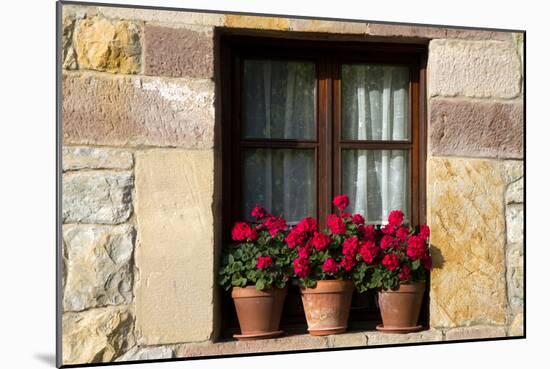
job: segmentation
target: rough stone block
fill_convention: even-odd
[[[469,327],[461,327],[448,330],[445,333],[445,341],[474,339],[489,338],[506,337],[506,330],[504,327],[494,326],[473,326]]]
[[[524,181],[522,177],[509,185],[508,186],[505,197],[506,204],[519,203],[524,203]]]
[[[497,160],[434,158],[428,160],[428,222],[432,231],[430,240],[434,262],[434,268],[431,274],[430,307],[430,326],[435,327],[452,327],[479,324],[504,324],[506,312],[505,247],[504,191],[508,178],[513,176],[507,172],[511,169]]]
[[[76,61],[74,48],[72,42],[75,21],[69,17],[64,17],[62,23],[62,64],[64,69],[76,69],[77,66]]]
[[[516,244],[511,244],[507,245],[507,270],[506,274],[507,278],[507,282],[508,302],[510,306],[514,311],[518,311],[518,309],[523,309],[524,301],[524,286],[523,282],[524,274],[524,266],[523,262],[524,248],[522,243],[518,243]]]
[[[409,25],[388,24],[378,23],[369,23],[367,26],[367,34],[372,36],[391,37],[416,38],[421,39],[430,39],[445,38],[447,29],[442,27],[419,26]]]
[[[63,171],[77,170],[82,169],[131,169],[133,166],[133,159],[132,152],[123,149],[90,147],[68,147],[66,146],[62,148],[62,163]]]
[[[475,101],[450,98],[436,98],[429,101],[430,118],[430,148],[433,155],[502,158],[523,158],[523,101],[507,102]]]
[[[460,96],[482,98],[492,97],[509,99],[518,96],[521,92],[521,63],[515,48],[513,42],[488,41],[436,40],[432,40],[429,47],[428,76],[428,90],[429,96]]]
[[[92,17],[76,21],[74,36],[74,45],[76,52],[79,69],[87,69],[117,73],[133,74],[141,71],[141,27],[136,23],[124,21],[114,21],[99,17]]]
[[[523,310],[518,313],[515,316],[508,330],[508,336],[522,336],[525,334],[524,331],[524,315]]]
[[[367,333],[368,341],[368,346],[379,345],[397,344],[423,342],[440,341],[444,340],[442,332],[434,329],[413,333],[403,334],[391,334],[374,331]]]
[[[190,357],[212,356],[225,355],[229,355],[234,354],[241,353],[237,348],[237,341],[227,341],[223,342],[215,342],[217,343],[210,342],[192,343],[188,343],[177,345],[175,349],[175,356],[179,358]]]
[[[262,29],[267,30],[289,30],[289,20],[285,18],[257,16],[242,15],[226,14],[224,20],[224,26],[232,28]]]
[[[132,263],[135,235],[133,227],[129,225],[113,226],[81,225],[64,225],[63,234],[64,255],[66,255],[66,280],[63,292],[63,311],[78,311],[90,308],[112,305],[129,304],[132,300],[132,286],[133,280]]]
[[[312,19],[289,19],[291,31],[303,32],[347,34],[365,34],[367,31],[367,24],[363,22],[339,21],[318,20]]]
[[[363,331],[358,333],[348,333],[328,336],[328,343],[329,347],[352,347],[367,346],[367,336]]]
[[[522,204],[511,204],[506,207],[506,217],[507,243],[523,243],[523,234],[524,212]]]
[[[154,149],[136,153],[135,171],[138,242],[135,261],[140,274],[136,289],[136,324],[140,337],[140,344],[153,345],[183,342],[204,341],[210,339],[213,331],[214,317],[213,301],[215,284],[212,205],[213,201],[213,182],[214,172],[212,151],[165,149]]]
[[[127,307],[110,307],[99,309],[93,309],[77,313],[64,313],[62,320],[62,343],[63,365],[107,362],[112,361],[136,344],[133,332],[133,317]]]
[[[506,41],[510,41],[512,38],[512,32],[507,32],[493,31],[478,29],[470,29],[450,28],[446,28],[446,33],[445,38],[450,38],[472,40],[485,40]]]
[[[146,25],[144,32],[145,54],[144,58],[145,68],[145,74],[155,76],[182,77],[205,78],[213,78],[214,74],[213,56],[214,54],[213,37],[213,33],[210,28],[202,32],[185,29],[177,29],[150,25]]]
[[[174,357],[174,349],[168,346],[146,347],[140,347],[136,346],[130,350],[123,355],[119,357],[114,361],[118,362],[152,360],[165,359],[169,359]]]
[[[133,177],[131,172],[92,171],[72,172],[63,174],[62,205],[63,223],[85,223],[116,224],[124,222],[129,218],[132,212],[132,199]]]
[[[223,26],[224,14],[200,12],[175,11],[154,9],[139,9],[116,7],[98,7],[97,12],[108,18],[131,20],[159,23],[166,23],[188,25],[213,26]]]
[[[166,80],[150,77],[139,77],[92,75],[76,73],[67,73],[63,78],[62,122],[63,126],[63,143],[79,145],[87,144],[121,146],[127,145],[132,146],[148,145],[157,146],[175,146],[187,148],[211,148],[213,144],[214,118],[214,83],[210,80],[181,78],[183,79]]]

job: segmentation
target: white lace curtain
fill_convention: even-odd
[[[342,70],[342,104],[343,138],[347,140],[408,140],[408,71],[407,67],[372,65],[343,65]],[[342,177],[343,191],[350,195],[353,212],[367,214],[368,222],[381,223],[385,221],[390,211],[394,209],[401,209],[408,215],[408,152],[404,150],[344,150],[342,154]]]

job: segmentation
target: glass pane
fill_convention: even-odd
[[[342,65],[342,136],[344,140],[407,140],[409,136],[408,99],[409,69],[403,66],[371,65]]]
[[[409,213],[408,204],[409,194],[408,177],[409,173],[408,150],[342,150],[342,182],[343,192],[350,196],[351,212],[365,214],[369,223],[381,224],[386,222],[390,211],[398,209],[403,211],[407,222]]]
[[[306,216],[315,216],[316,210],[316,168],[314,158],[314,150],[310,149],[245,149],[244,154],[244,179],[243,190],[245,218],[251,220],[250,211],[256,204],[260,204],[275,215],[283,215],[288,222],[295,222]]]
[[[243,133],[246,138],[306,139],[315,139],[316,135],[315,126],[315,92],[316,80],[314,63],[265,60],[244,60],[243,100]]]

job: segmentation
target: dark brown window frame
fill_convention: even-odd
[[[317,217],[322,227],[327,215],[335,210],[331,203],[332,196],[341,193],[341,150],[348,148],[359,149],[409,149],[409,210],[412,224],[425,223],[426,214],[426,154],[425,103],[426,47],[422,45],[354,42],[296,40],[264,37],[224,35],[221,39],[222,92],[222,123],[221,127],[222,149],[222,175],[223,241],[227,243],[230,227],[236,221],[242,219],[242,149],[250,147],[265,148],[314,148],[317,168]],[[316,63],[317,82],[316,123],[317,140],[271,139],[244,139],[241,134],[241,85],[244,59],[275,59],[309,61]],[[376,63],[408,66],[410,71],[409,99],[410,139],[402,141],[341,141],[340,65],[354,63]]]
[[[218,129],[218,167],[221,173],[221,205],[222,209],[221,228],[222,234],[220,238],[223,245],[230,242],[230,230],[233,223],[242,218],[242,164],[241,147],[304,148],[314,148],[317,167],[317,217],[321,226],[325,226],[326,215],[336,210],[331,203],[333,195],[341,193],[340,172],[341,150],[347,148],[370,149],[410,149],[409,162],[409,210],[412,224],[426,223],[426,154],[427,150],[426,119],[426,80],[427,46],[423,44],[403,44],[359,41],[317,40],[292,39],[286,38],[227,34],[221,34],[219,38],[221,83],[221,123]],[[241,133],[241,86],[244,58],[267,59],[307,60],[316,62],[317,81],[316,92],[316,140],[243,139]],[[410,139],[405,141],[340,141],[341,127],[340,82],[340,64],[369,63],[408,65],[410,70],[409,101]],[[370,327],[372,322],[379,319],[378,310],[352,309],[349,321],[351,329]],[[305,322],[300,307],[287,301],[284,308],[287,314],[281,323],[287,331],[303,326]],[[226,334],[237,329],[235,314],[231,299],[225,295],[222,299],[222,331]],[[429,321],[428,308],[429,296],[426,292],[420,320],[426,327]],[[287,300],[299,298],[296,291],[289,294]]]

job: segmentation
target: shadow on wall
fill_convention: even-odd
[[[430,250],[432,258],[432,267],[435,268],[441,269],[443,266],[445,262],[445,260],[442,254],[440,249],[436,246],[432,244],[430,244]]]

